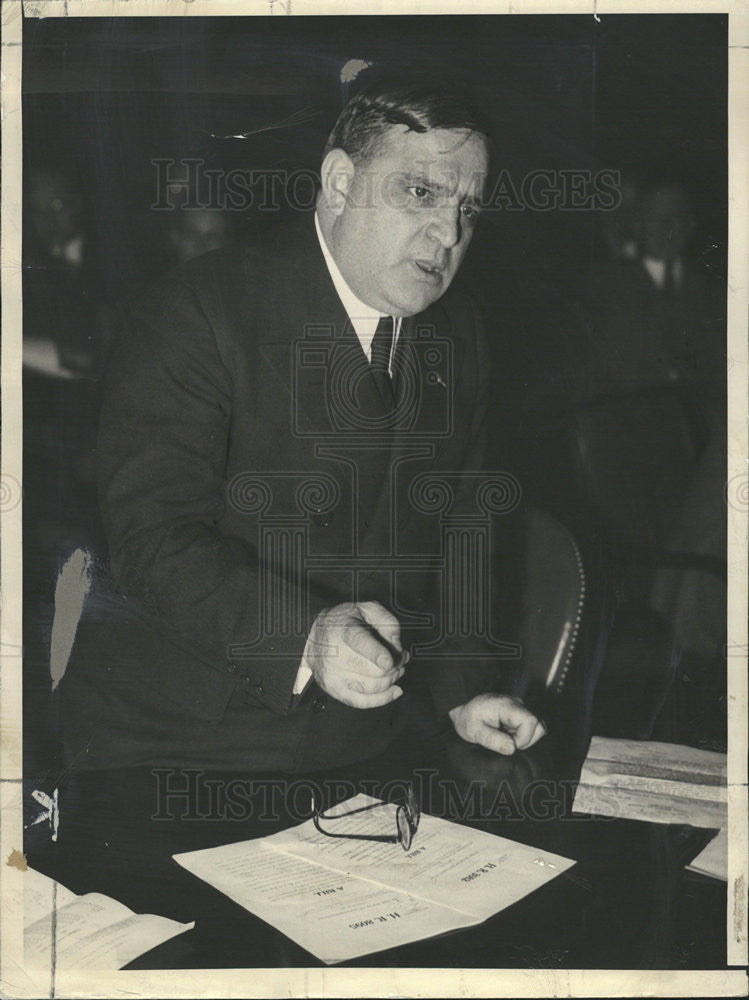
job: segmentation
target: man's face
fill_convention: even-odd
[[[380,150],[372,159],[356,168],[343,210],[334,223],[334,251],[337,264],[353,292],[367,305],[393,316],[419,313],[446,292],[471,242],[488,167],[486,144],[480,135],[464,130],[432,130],[421,134],[393,125]]]

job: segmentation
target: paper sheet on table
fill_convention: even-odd
[[[726,754],[673,744],[593,737],[580,777],[573,807],[574,813],[587,813],[664,823],[676,823],[708,828],[725,826],[727,819]]]
[[[309,822],[271,837],[175,856],[176,861],[279,930],[329,965],[479,923],[515,902],[572,866],[574,861],[423,814],[412,848],[407,854],[400,845],[324,837]],[[335,833],[391,833],[396,829],[393,807],[379,807],[335,822]],[[338,807],[344,811],[379,801],[360,794]]]
[[[727,852],[728,842],[726,829],[722,829],[705,847],[687,867],[686,869],[727,881]]]
[[[194,926],[151,914],[136,914],[124,905],[109,897],[95,893],[79,896],[41,873],[28,868],[24,873],[24,951],[26,965],[30,968],[48,968],[53,962],[57,969],[84,969],[117,970],[147,951]]]

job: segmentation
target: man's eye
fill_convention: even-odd
[[[418,185],[412,185],[408,187],[408,191],[418,200],[424,200],[428,199],[431,193],[428,188]]]
[[[461,211],[464,216],[467,220],[471,222],[475,222],[478,220],[479,214],[478,210],[474,207],[468,204],[461,205]]]

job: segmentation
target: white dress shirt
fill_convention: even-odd
[[[367,358],[371,363],[371,345],[379,321],[385,314],[365,304],[355,295],[346,282],[332,256],[321,231],[317,213],[315,213],[315,225],[321,249],[332,281]],[[389,365],[389,372],[392,377],[392,361],[397,341],[400,334],[402,319],[394,316],[394,333]]]
[[[321,230],[317,212],[315,212],[315,225],[320,247],[332,281],[367,358],[371,363],[371,346],[379,321],[385,314],[363,303],[348,286],[331,254]],[[298,671],[293,690],[294,695],[300,695],[312,678],[312,672],[307,663],[307,647],[305,651]],[[392,377],[392,365],[395,348],[401,329],[402,321],[401,317],[394,317],[394,333],[388,369]]]
[[[643,264],[653,282],[659,290],[663,290],[665,284],[667,263],[666,260],[645,256],[641,259]],[[671,269],[674,283],[674,287],[678,289],[681,285],[683,274],[683,263],[679,258],[671,262]]]

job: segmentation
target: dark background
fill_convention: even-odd
[[[196,18],[26,19],[24,27],[24,148],[27,165],[58,163],[73,170],[86,187],[100,279],[107,294],[118,294],[160,269],[160,219],[149,210],[157,186],[153,158],[201,157],[209,168],[283,169],[318,168],[320,151],[345,98],[339,71],[350,58],[401,68],[421,67],[466,76],[492,121],[497,167],[508,169],[518,185],[529,170],[613,168],[642,177],[656,173],[680,178],[690,187],[700,217],[691,252],[707,270],[724,275],[726,254],[727,15],[715,15],[543,16],[443,16],[425,17]],[[594,260],[599,251],[599,212],[501,212],[486,226],[465,266],[474,270],[558,271],[565,263]],[[209,134],[234,135],[278,121],[302,109],[309,110],[309,122],[233,141],[212,139]],[[235,222],[240,230],[253,224],[253,209]]]
[[[83,191],[86,255],[74,290],[67,274],[33,264],[25,205],[24,336],[53,337],[64,326],[70,357],[91,354],[76,378],[66,380],[25,373],[25,663],[27,719],[44,720],[37,710],[49,693],[48,647],[57,571],[76,546],[106,552],[98,525],[95,478],[96,417],[107,347],[126,300],[176,262],[167,232],[172,214],[151,209],[159,194],[155,159],[197,158],[211,170],[316,170],[328,134],[349,94],[340,72],[350,59],[465,78],[491,122],[495,170],[507,171],[517,188],[532,170],[615,170],[637,184],[656,178],[678,180],[688,191],[697,221],[688,250],[690,265],[724,292],[727,230],[727,15],[510,16],[26,19],[24,25],[23,95],[25,183],[37,167],[58,167],[75,177]],[[539,501],[583,536],[599,531],[556,430],[571,418],[571,400],[585,398],[583,358],[591,335],[581,305],[610,253],[604,235],[606,212],[551,210],[491,211],[482,219],[460,276],[483,305],[496,362],[491,418],[494,467],[515,472],[526,498]],[[274,217],[253,207],[229,214],[230,236],[240,241]],[[722,692],[724,662],[719,655],[709,665],[710,688]],[[657,645],[639,620],[627,637],[640,637],[647,652]],[[670,505],[681,484],[672,484],[661,520],[674,521],[679,513]],[[675,659],[663,631],[663,673],[673,670]],[[44,722],[26,726],[27,739],[45,741]],[[647,469],[637,495],[649,505],[652,494]],[[260,130],[247,139],[214,138]],[[634,450],[648,451],[648,430]],[[296,123],[268,129],[295,115]],[[637,594],[644,602],[650,577]],[[631,660],[643,662],[640,646]]]

